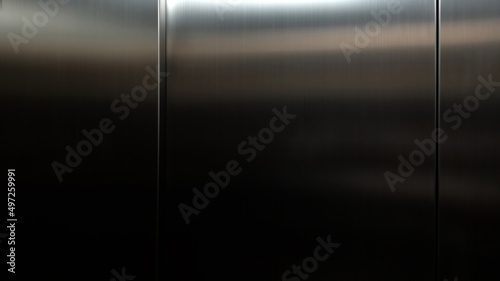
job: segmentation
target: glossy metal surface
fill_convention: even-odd
[[[453,0],[443,0],[442,4],[441,59],[441,97],[442,127],[447,131],[449,138],[441,147],[440,162],[440,278],[450,278],[457,275],[460,280],[499,280],[500,276],[498,269],[500,262],[500,228],[498,222],[500,214],[500,177],[498,171],[500,132],[498,123],[500,100],[500,32],[500,2],[483,0],[477,1]],[[477,78],[481,76],[488,80],[489,74],[496,85],[489,88]],[[462,107],[463,114],[455,111],[454,104]],[[486,98],[478,100],[477,96]],[[451,113],[445,114],[451,108]]]
[[[430,137],[435,125],[435,1],[401,1],[401,12],[391,14],[391,21],[371,38],[369,44],[351,56],[349,64],[340,47],[343,42],[355,45],[356,27],[363,28],[374,19],[371,11],[387,10],[388,1],[276,1],[198,1],[166,1],[166,69],[171,74],[166,86],[167,142],[166,175],[167,253],[168,277],[181,280],[283,280],[283,273],[312,254],[317,238],[331,235],[341,246],[307,278],[314,280],[434,280],[434,158],[430,158],[392,192],[383,176],[386,171],[397,172],[399,155],[406,157],[416,148],[414,140]],[[231,178],[229,185],[186,225],[178,207],[182,203],[192,206],[193,188],[202,189],[210,180],[209,172],[223,170],[229,160],[238,160],[243,172]],[[239,144],[269,125],[273,108],[284,108],[298,116],[249,163],[238,151]]]
[[[113,112],[111,104],[123,94],[130,94],[133,88],[142,84],[147,73],[146,66],[156,69],[158,53],[157,0],[114,0],[98,1],[94,0],[40,1],[48,5],[43,7],[36,1],[3,0],[0,9],[0,71],[3,121],[2,126],[3,142],[2,167],[17,169],[18,246],[17,250],[18,264],[17,280],[112,280],[112,270],[119,272],[125,267],[127,273],[141,280],[155,280],[156,221],[157,109],[157,90],[151,90],[123,121],[119,118],[125,111]],[[109,118],[115,127],[114,131],[104,135],[102,142],[69,173],[65,173],[61,184],[51,165],[54,161],[65,163],[67,145],[75,150],[78,143],[86,139],[81,130],[97,129],[102,118]],[[23,29],[27,35],[15,50],[9,40],[10,32],[23,37]],[[7,243],[1,243],[2,274],[7,273],[5,260]],[[39,26],[25,27],[35,23]]]

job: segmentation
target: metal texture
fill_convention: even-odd
[[[166,89],[166,177],[165,212],[168,277],[181,280],[338,280],[434,280],[435,159],[431,154],[412,174],[390,188],[383,174],[387,171],[398,174],[399,155],[406,159],[418,147],[414,141],[430,138],[435,125],[436,27],[434,1],[166,1],[166,69],[170,74]],[[286,272],[295,264],[303,267],[303,260],[312,255],[319,240],[328,237],[341,245],[314,269],[300,273]],[[285,108],[292,117],[282,131],[269,135],[270,120]],[[236,160],[241,171],[228,179],[218,172],[232,170],[226,166]],[[209,173],[219,174],[219,191],[209,182],[216,182]],[[211,199],[199,194],[208,183]],[[252,148],[250,136],[257,136],[257,143]]]
[[[15,168],[17,172],[18,247],[17,280],[49,279],[54,280],[110,280],[116,277],[111,270],[122,273],[122,269],[141,280],[155,280],[156,229],[157,105],[157,89],[151,89],[146,95],[136,92],[141,102],[130,98],[130,106],[124,103],[122,95],[131,97],[133,88],[143,85],[143,79],[149,75],[148,82],[151,86],[155,81],[158,53],[158,1],[112,0],[101,1],[91,0],[25,1],[3,0],[0,11],[0,72],[2,88],[3,140],[4,153],[2,157],[4,168]],[[53,167],[55,161],[67,167],[59,179]],[[6,271],[6,242],[2,243],[2,274]],[[101,120],[110,119],[111,124],[105,123],[108,133],[101,132],[102,139],[96,130],[101,130]],[[92,137],[87,137],[81,130],[92,132]],[[94,140],[90,153],[88,146],[90,138]],[[86,156],[75,156],[80,149]],[[75,151],[68,157],[68,149]]]
[[[500,179],[498,171],[500,132],[498,123],[500,100],[500,2],[483,0],[477,1],[458,1],[444,0],[441,5],[441,110],[442,114],[441,127],[447,132],[448,140],[440,147],[440,198],[439,202],[440,208],[440,279],[458,276],[458,280],[499,280],[500,276],[498,269],[500,262],[500,228],[498,222],[500,214]]]

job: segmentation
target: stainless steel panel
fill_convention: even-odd
[[[434,280],[434,211],[434,156],[427,157],[404,182],[397,182],[392,191],[383,175],[387,171],[398,174],[399,156],[406,158],[418,148],[414,141],[430,138],[435,125],[435,2],[430,0],[416,1],[172,1],[166,0],[166,69],[170,74],[166,89],[166,237],[168,277],[185,280],[359,280]],[[287,273],[294,264],[302,266],[302,261],[312,255],[319,239],[329,236],[340,246],[312,272]],[[230,160],[236,160],[242,172],[229,178],[229,184],[207,200],[200,199],[193,189],[203,192],[205,186],[213,181],[209,173],[223,171]],[[281,132],[275,132],[272,140],[266,140],[266,129],[275,114],[272,108],[282,111],[285,105],[289,114],[296,115]],[[248,137],[260,133],[265,148],[257,144],[251,153]],[[182,215],[189,206],[194,214]],[[388,15],[377,20],[373,13]],[[353,53],[345,56],[348,47]]]
[[[484,0],[474,1],[456,0],[443,0],[442,4],[441,53],[441,126],[447,132],[448,140],[441,145],[440,164],[440,279],[457,276],[459,280],[499,280],[500,276],[498,269],[500,262],[500,227],[498,223],[500,215],[500,178],[498,172],[498,162],[500,151],[497,146],[500,140],[500,132],[498,124],[500,100],[499,95],[500,87],[500,2]]]
[[[156,229],[157,105],[157,89],[151,89],[138,104],[132,99],[128,117],[121,95],[130,95],[134,87],[143,85],[143,78],[150,74],[146,68],[156,69],[158,54],[158,14],[157,1],[111,0],[104,1],[88,0],[27,1],[2,0],[0,11],[0,76],[2,86],[3,140],[4,153],[2,157],[3,168],[15,168],[17,172],[18,247],[16,280],[110,280],[114,277],[112,269],[121,274],[124,266],[126,273],[142,280],[153,280],[155,275]],[[61,184],[51,164],[55,161],[67,166],[67,147],[74,150],[87,138],[81,131],[99,129],[101,120],[110,119],[115,130],[103,134],[101,141],[98,133],[94,134],[96,144],[92,146],[92,151],[80,161],[73,158],[72,172],[64,172]],[[1,245],[2,274],[7,273],[5,251],[7,244],[5,239]],[[80,148],[87,154],[84,141]]]

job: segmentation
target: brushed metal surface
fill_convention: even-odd
[[[119,272],[125,267],[127,273],[141,280],[153,280],[155,275],[156,225],[157,108],[157,91],[152,89],[122,121],[125,111],[113,112],[112,103],[118,99],[116,106],[123,106],[121,95],[130,95],[133,87],[143,85],[143,79],[148,73],[146,67],[156,68],[158,55],[157,1],[111,0],[29,1],[3,0],[0,11],[0,73],[4,121],[2,125],[4,153],[2,159],[3,168],[16,168],[18,188],[18,270],[16,280],[48,279],[53,280],[109,280],[114,277],[112,270]],[[109,118],[115,127],[114,131],[104,135],[102,141],[70,171],[63,174],[61,184],[51,165],[55,161],[66,165],[67,145],[75,150],[80,142],[87,139],[81,131],[97,129],[102,118]],[[4,239],[1,258],[3,266],[2,274],[7,271]]]
[[[498,169],[500,131],[498,123],[500,100],[500,32],[500,1],[460,1],[443,0],[441,22],[441,100],[442,126],[447,132],[449,139],[441,145],[440,162],[440,278],[451,278],[457,275],[459,280],[498,280],[500,276],[498,269],[500,261],[500,228],[498,222],[500,214],[500,180]],[[489,81],[490,74],[493,82],[488,87],[484,80]]]
[[[417,148],[414,141],[430,137],[435,125],[435,2],[429,1],[382,1],[167,1],[166,10],[166,69],[171,75],[166,86],[166,214],[167,271],[170,278],[186,280],[302,280],[297,275],[284,273],[311,255],[317,244],[316,238],[331,235],[332,241],[342,244],[326,261],[319,263],[317,270],[306,275],[312,280],[434,280],[434,158],[430,157],[391,192],[384,176],[385,171],[397,172],[400,154],[406,157]],[[180,203],[193,207],[194,188],[201,189],[212,180],[208,173],[226,169],[226,162],[237,160],[242,172],[230,178],[230,183],[197,214],[189,216],[189,226],[179,210]],[[248,162],[246,154],[237,153],[239,145],[268,126],[275,108],[281,111],[284,106],[296,117]],[[356,26],[362,30],[375,19],[372,12],[388,11],[388,4],[394,12],[389,12],[391,20],[379,24],[380,30],[373,29],[366,46],[357,37]],[[360,47],[347,57],[341,48],[347,44]]]

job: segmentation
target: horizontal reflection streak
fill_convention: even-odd
[[[178,55],[185,57],[210,57],[216,55],[221,55],[225,57],[247,55],[245,56],[296,54],[309,54],[319,52],[331,52],[338,53],[343,57],[340,45],[343,41],[354,46],[355,30],[351,27],[322,27],[311,29],[298,28],[275,31],[247,32],[243,35],[224,32],[209,33],[205,32],[201,33],[192,32],[188,35],[180,35],[176,38],[171,38],[178,42],[173,51]],[[367,48],[371,50],[376,49],[415,49],[434,46],[434,27],[432,23],[423,24],[395,24],[382,29],[377,37],[373,38]],[[197,47],[204,46],[204,48]]]
[[[34,58],[71,60],[76,57],[83,58],[92,58],[106,61],[121,60],[123,56],[139,62],[146,54],[157,54],[157,47],[155,43],[157,39],[157,19],[156,6],[150,5],[154,2],[147,2],[132,5],[141,9],[132,10],[124,1],[103,3],[98,1],[76,1],[58,5],[56,10],[50,15],[35,2],[28,4],[23,2],[15,3],[6,0],[0,12],[0,35],[4,36],[5,44],[0,44],[0,53],[5,54],[2,58],[2,63],[16,62],[20,57],[32,59]],[[8,34],[15,35],[24,40],[15,46],[15,42],[11,43]],[[34,16],[38,14],[37,22],[42,21],[45,14],[47,20],[42,24],[35,24]],[[72,5],[77,2],[78,6]]]

